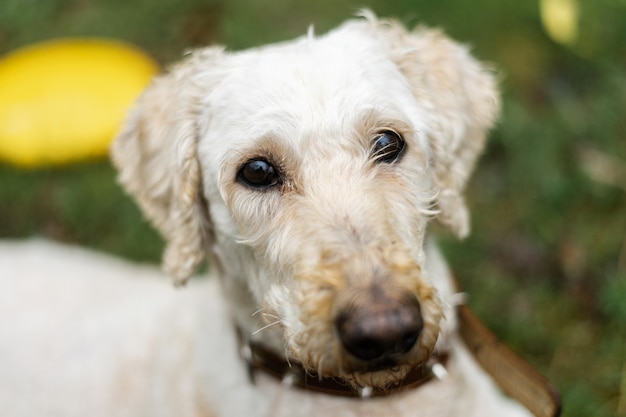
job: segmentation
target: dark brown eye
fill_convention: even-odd
[[[375,162],[380,163],[393,163],[401,156],[405,148],[405,142],[401,136],[397,133],[392,131],[383,131],[376,136],[372,145],[371,154]]]
[[[257,159],[249,161],[242,166],[238,172],[237,177],[239,181],[252,188],[263,189],[271,187],[275,185],[279,182],[279,177],[275,168],[268,162],[262,159]]]

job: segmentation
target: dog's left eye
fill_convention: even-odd
[[[259,189],[263,189],[271,187],[275,185],[279,182],[279,177],[276,169],[267,161],[263,159],[256,159],[249,161],[242,166],[238,172],[237,177],[239,181],[252,188]]]
[[[401,156],[405,148],[405,141],[399,134],[393,131],[383,131],[375,137],[371,151],[372,156],[377,163],[393,163]]]

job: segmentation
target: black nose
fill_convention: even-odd
[[[418,301],[413,296],[400,302],[387,300],[383,302],[373,302],[340,315],[335,324],[344,348],[354,356],[365,361],[371,361],[399,354],[407,353],[416,344],[423,327],[423,322]]]

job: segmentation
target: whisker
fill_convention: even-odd
[[[252,337],[253,336],[266,329],[270,327],[280,323],[282,321],[279,319],[275,321],[260,328],[256,330],[252,333]]]
[[[285,344],[284,348],[284,351],[285,359],[289,367],[291,368],[292,366],[290,359],[290,355],[289,355],[287,346]]]
[[[266,307],[262,307],[260,308],[251,314],[252,318],[253,317],[262,312]]]
[[[271,318],[278,320],[282,320],[282,318],[276,315],[268,313],[264,313],[262,314],[264,318],[268,317]]]

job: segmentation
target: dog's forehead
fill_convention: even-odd
[[[354,129],[354,123],[368,111],[375,113],[403,113],[416,104],[404,77],[389,56],[386,42],[368,34],[340,31],[319,38],[309,37],[301,38],[291,42],[235,54],[227,58],[228,73],[210,95],[211,129],[232,135],[228,140],[242,142],[236,145],[232,142],[228,146],[246,146],[250,139],[270,134],[287,136],[294,140],[298,133],[307,132],[319,133],[322,141],[327,131],[339,136],[342,130]]]
[[[225,57],[225,74],[207,98],[209,113],[203,117],[204,131],[200,151],[204,158],[214,160],[207,169],[214,170],[215,179],[221,175],[217,172],[226,162],[241,163],[240,159],[254,157],[256,143],[267,143],[268,137],[286,145],[284,149],[307,153],[334,149],[338,146],[352,150],[353,156],[369,145],[370,138],[361,137],[362,143],[354,143],[355,131],[365,131],[373,126],[381,130],[390,127],[383,124],[385,120],[401,120],[405,129],[412,131],[423,130],[420,109],[402,72],[392,60],[387,42],[362,27],[346,27],[319,38],[308,36],[289,42],[232,54]]]

